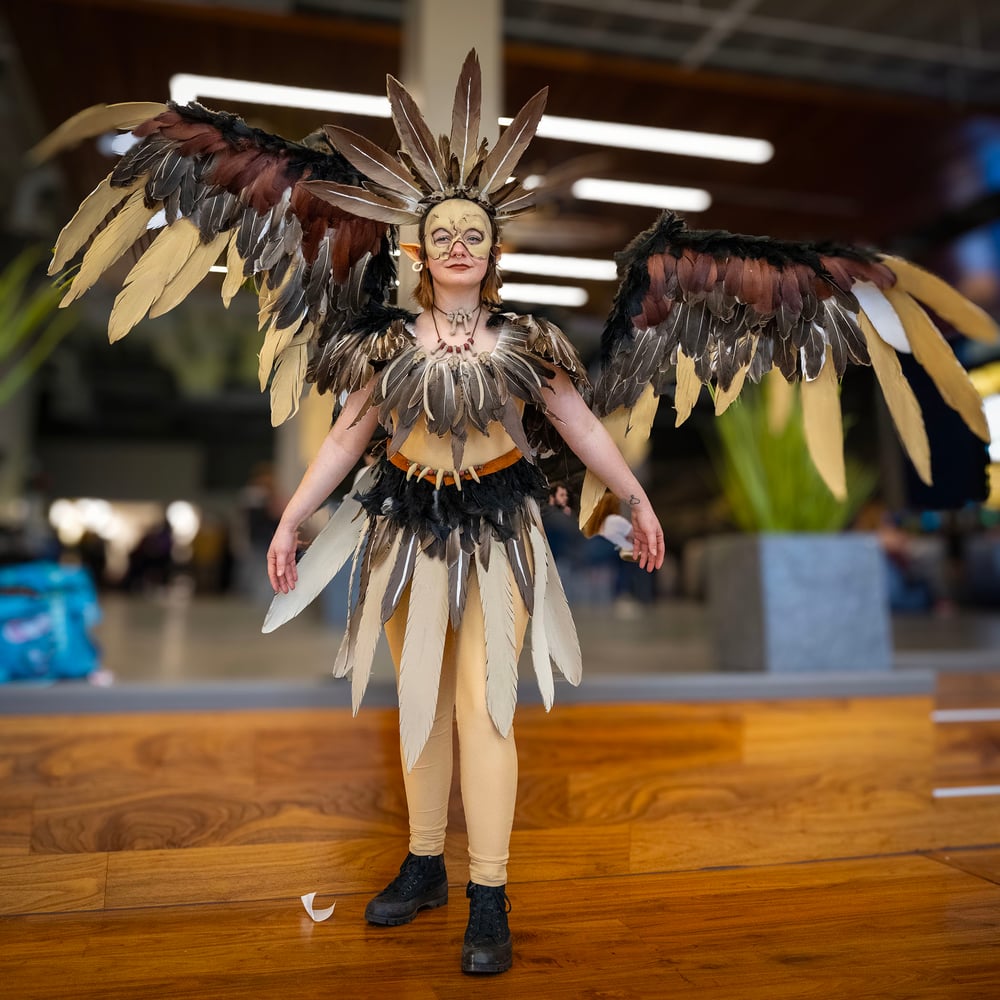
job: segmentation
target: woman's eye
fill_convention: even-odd
[[[482,243],[484,238],[481,232],[472,230],[466,233],[464,238],[466,242],[473,244],[478,244]]]
[[[439,246],[448,245],[451,241],[450,234],[444,233],[435,233],[432,238],[434,244]]]

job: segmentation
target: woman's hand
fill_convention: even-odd
[[[268,549],[267,558],[268,575],[273,591],[286,594],[294,588],[297,581],[297,572],[296,555],[298,544],[298,532],[279,523]]]
[[[661,567],[665,556],[665,547],[663,530],[647,499],[631,507],[633,558],[640,568],[650,572]]]

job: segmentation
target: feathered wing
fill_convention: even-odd
[[[905,448],[922,479],[930,483],[929,447],[918,402],[900,367],[896,351],[913,353],[948,403],[985,442],[989,435],[980,397],[924,306],[971,338],[995,340],[999,332],[993,320],[949,285],[908,261],[850,246],[798,243],[712,231],[689,231],[681,219],[667,212],[618,256],[621,282],[603,334],[602,370],[594,389],[593,407],[620,446],[632,437],[647,438],[662,393],[674,383],[678,426],[690,413],[704,384],[712,388],[717,414],[726,410],[748,379],[754,383],[774,368],[789,384],[801,383],[806,438],[813,460],[834,495],[846,494],[838,381],[849,364],[872,364]],[[590,534],[599,527],[596,515],[606,487],[588,471],[581,500],[580,522]]]
[[[69,144],[116,127],[130,130],[137,141],[83,204],[58,239],[49,273],[60,272],[82,250],[83,260],[64,298],[65,305],[82,295],[126,254],[138,255],[115,302],[109,324],[110,340],[120,339],[147,315],[157,317],[182,301],[221,259],[229,269],[222,291],[226,306],[245,279],[253,279],[258,289],[260,329],[264,331],[259,371],[262,390],[271,382],[272,420],[276,425],[294,413],[306,378],[322,383],[328,359],[345,332],[363,325],[367,311],[375,310],[383,320],[383,302],[395,280],[390,223],[358,215],[317,195],[312,184],[365,184],[367,176],[353,166],[319,132],[298,144],[250,127],[232,114],[212,112],[200,106],[126,104],[95,107],[79,114],[40,145],[38,155],[47,156]]]

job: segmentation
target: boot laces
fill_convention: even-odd
[[[469,921],[466,935],[475,939],[485,938],[492,940],[499,940],[507,935],[507,922],[506,915],[511,909],[511,904],[504,887],[481,886],[470,882],[467,891],[467,896],[471,901]]]
[[[410,854],[402,864],[399,874],[385,890],[404,894],[410,893],[423,886],[433,869],[436,858],[426,857]]]

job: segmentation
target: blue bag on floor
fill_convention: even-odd
[[[52,562],[33,562],[0,567],[0,683],[19,680],[49,680],[87,677],[99,668],[98,651],[90,636],[90,630],[101,619],[96,592],[89,574],[82,567],[62,566]]]

